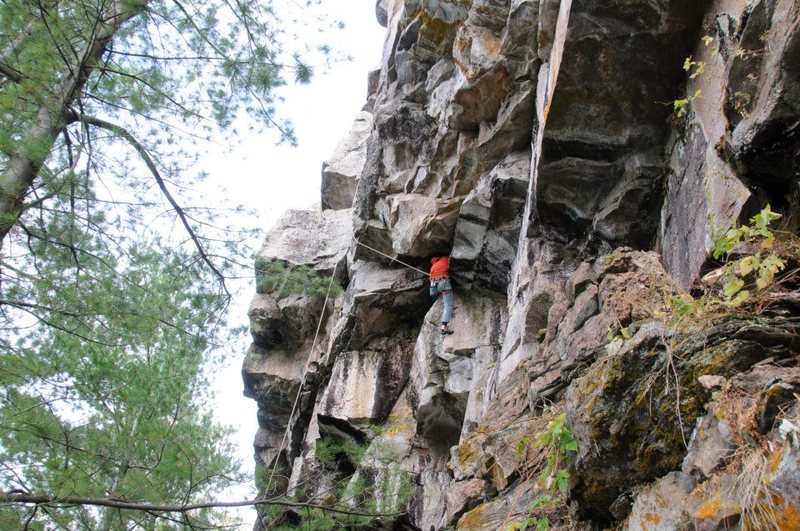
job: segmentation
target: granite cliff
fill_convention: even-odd
[[[349,506],[389,514],[361,528],[437,529],[800,529],[800,303],[796,238],[800,199],[800,4],[795,0],[379,0],[375,13],[387,32],[381,68],[369,74],[369,100],[322,173],[322,212],[289,211],[269,233],[256,260],[258,287],[250,309],[253,343],[244,363],[245,393],[260,405],[255,450],[262,492],[317,503],[335,503],[339,485],[351,491]],[[710,256],[715,241],[730,228],[746,224],[767,205],[782,215],[775,245],[784,264],[769,283],[750,288],[748,299],[733,304],[722,274],[751,284],[746,273]],[[454,336],[440,335],[441,301],[429,298],[424,272],[430,256],[449,253],[455,292]],[[301,523],[303,512],[263,510],[255,529]],[[727,261],[762,253],[746,243],[730,250]]]

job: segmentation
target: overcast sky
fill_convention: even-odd
[[[278,105],[281,114],[292,121],[299,143],[298,147],[276,146],[274,133],[246,137],[231,153],[215,153],[202,162],[211,182],[226,187],[225,197],[257,211],[257,224],[266,232],[285,209],[307,209],[319,202],[321,163],[330,157],[339,141],[348,131],[356,114],[366,102],[367,72],[379,67],[385,31],[375,19],[375,0],[324,0],[322,4],[328,14],[343,21],[346,29],[324,33],[324,39],[332,48],[352,57],[352,61],[333,64],[327,73],[317,73],[309,85],[287,87],[280,93],[286,100]],[[216,375],[213,382],[217,406],[215,413],[221,422],[231,425],[237,432],[234,441],[239,447],[239,455],[248,470],[253,468],[253,440],[257,427],[255,402],[242,396],[241,364],[248,345],[232,346],[224,371]],[[243,300],[234,301],[232,320],[245,324],[248,301],[255,292],[254,282],[249,281]],[[252,526],[253,513],[246,526]],[[297,5],[305,4],[305,0],[297,0]]]
[[[204,168],[215,178],[229,187],[230,198],[256,208],[265,227],[272,224],[280,213],[289,208],[309,208],[319,201],[320,174],[322,162],[330,157],[339,141],[348,131],[356,114],[366,102],[367,73],[379,66],[385,31],[375,20],[375,0],[322,0],[329,16],[343,21],[346,25],[344,30],[326,32],[322,39],[334,49],[352,57],[352,61],[344,61],[333,64],[328,72],[316,74],[309,85],[286,87],[280,91],[285,101],[277,104],[279,113],[292,121],[299,141],[297,149],[287,145],[275,146],[275,133],[268,131],[263,135],[246,138],[231,155],[212,160]]]

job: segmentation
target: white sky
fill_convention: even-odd
[[[275,134],[269,130],[263,135],[246,137],[232,152],[225,155],[211,155],[201,163],[209,175],[208,182],[226,187],[226,198],[256,210],[258,214],[257,223],[266,233],[285,209],[307,209],[320,201],[319,194],[322,162],[330,157],[339,141],[348,131],[356,114],[366,102],[367,73],[380,64],[385,29],[378,24],[375,17],[375,0],[324,0],[322,5],[329,16],[343,20],[347,26],[344,30],[326,33],[323,38],[333,49],[352,57],[353,61],[334,64],[328,73],[317,73],[308,86],[287,87],[282,93],[286,101],[277,105],[281,115],[292,120],[299,143],[297,148],[275,145]],[[253,469],[253,440],[257,427],[255,402],[242,396],[241,365],[248,343],[231,347],[224,369],[216,374],[213,385],[216,396],[216,412],[218,420],[233,427],[237,431],[233,441],[239,448],[238,454],[248,471]],[[249,299],[255,292],[254,282],[249,281],[243,290],[245,299],[233,301],[231,320],[236,323],[245,323]],[[251,528],[255,512],[244,513],[246,520],[243,528]],[[231,494],[227,497],[253,495],[245,491]]]

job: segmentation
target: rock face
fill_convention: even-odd
[[[796,227],[800,191],[800,10],[793,0],[611,0],[379,0],[375,14],[388,33],[381,68],[370,74],[368,98],[350,133],[323,168],[321,212],[289,212],[269,234],[256,260],[258,287],[250,309],[253,344],[244,363],[245,392],[259,403],[256,461],[261,471],[260,492],[383,515],[356,522],[365,528],[497,530],[541,526],[582,529],[800,529],[800,372],[800,303],[791,277],[758,303],[705,315],[701,310],[679,319],[676,303],[712,264],[708,252],[716,236],[770,204]],[[429,298],[425,274],[428,256],[449,254],[455,297],[452,336],[439,333],[442,301]],[[261,509],[256,529],[301,522],[303,511]],[[798,266],[797,247],[789,246],[788,269]]]
[[[366,162],[366,152],[367,142],[373,126],[373,118],[371,113],[365,111],[358,114],[354,121],[350,132],[340,143],[331,159],[323,163],[321,186],[322,209],[347,209],[352,207],[358,180]]]

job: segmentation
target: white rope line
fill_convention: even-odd
[[[335,265],[329,281],[323,306],[310,351],[305,364],[301,381],[281,442],[277,452],[273,466],[269,478],[268,485],[271,485],[279,462],[280,454],[284,449],[284,446],[287,442],[288,436],[293,418],[298,406],[303,387],[305,384],[312,355],[316,346],[322,323],[329,298],[330,291],[335,275],[339,263],[337,254],[337,261]],[[419,269],[361,242],[354,238],[355,243],[364,247],[404,266],[427,276],[428,272]]]
[[[399,263],[426,276],[428,275],[428,272],[419,269],[406,263],[369,246],[355,239],[356,244],[360,245],[387,258],[391,260]]]
[[[327,289],[325,298],[312,345],[304,367],[301,382],[288,420],[287,425],[270,474],[268,485],[271,485],[278,465],[280,454],[283,450],[286,443],[294,415],[295,414],[306,378],[313,353],[316,345],[329,298],[330,291],[339,263],[338,254],[337,260],[330,278]]]

